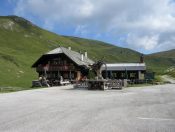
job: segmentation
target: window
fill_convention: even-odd
[[[130,73],[130,77],[133,78],[137,77],[136,76],[136,73]]]

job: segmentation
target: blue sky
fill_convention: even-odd
[[[157,0],[159,1],[151,0],[95,0],[72,0],[68,1],[62,0],[1,0],[0,9],[0,15],[17,15],[25,18],[37,25],[50,31],[54,32],[58,34],[65,35],[87,38],[99,40],[113,44],[119,46],[133,49],[146,54],[161,51],[172,49],[175,49],[175,2],[172,0]]]

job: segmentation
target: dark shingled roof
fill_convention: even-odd
[[[78,65],[80,66],[83,65],[90,65],[94,63],[92,60],[87,57],[84,56],[83,58],[83,62],[81,59],[81,54],[77,52],[73,51],[63,47],[60,47],[55,49],[51,51],[50,51],[42,56],[34,63],[32,67],[36,67],[37,62],[42,59],[42,57],[53,55],[64,53],[64,54]]]

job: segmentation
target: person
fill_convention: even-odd
[[[39,76],[38,80],[39,82],[39,84],[42,88],[42,76]]]
[[[50,87],[50,84],[49,86],[48,81],[45,76],[43,76],[42,81],[44,85],[45,86]]]
[[[61,75],[60,77],[60,82],[64,81],[63,80],[63,77]]]
[[[42,76],[39,76],[38,80],[41,81],[42,80]]]
[[[41,86],[45,86],[50,87],[50,85],[49,85],[47,80],[45,76],[41,75],[43,76],[39,76],[39,79],[38,79],[41,85]]]

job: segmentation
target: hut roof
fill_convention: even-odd
[[[90,65],[94,63],[92,60],[87,57],[84,56],[82,61],[81,56],[81,54],[77,52],[73,51],[63,47],[58,47],[60,48],[57,48],[48,52],[40,57],[32,66],[32,67],[36,67],[40,61],[44,58],[48,56],[60,54],[64,53],[62,54],[64,54],[78,65],[80,66],[81,65]]]
[[[126,71],[124,70],[131,71],[138,71],[136,70],[141,71],[145,71],[146,70],[146,66],[145,63],[115,63],[113,64],[106,64],[107,68],[107,70],[116,71]],[[102,70],[105,70],[106,69],[104,64],[102,67]]]

